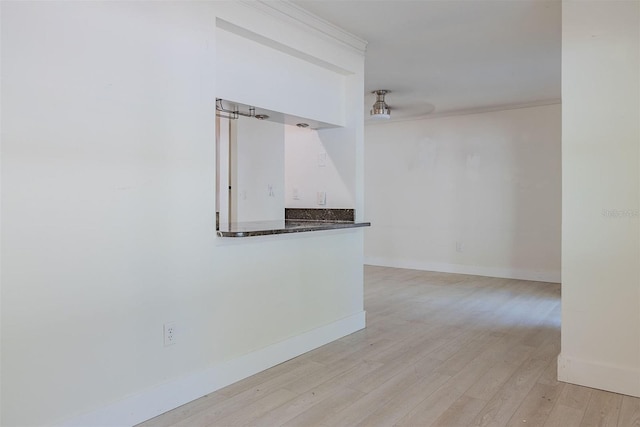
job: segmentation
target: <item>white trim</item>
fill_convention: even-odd
[[[110,405],[75,418],[61,424],[66,427],[107,426],[130,426],[147,420],[269,368],[345,336],[365,328],[365,311],[350,316],[229,361],[157,386],[127,397]]]
[[[633,396],[640,397],[640,371],[636,368],[627,367],[588,361],[566,356],[560,354],[558,357],[558,380],[561,381]]]
[[[325,20],[303,8],[286,0],[282,1],[244,0],[241,3],[248,6],[287,22],[302,26],[308,31],[313,30],[319,35],[327,37],[348,47],[359,54],[364,55],[367,45],[367,41]]]
[[[559,271],[543,271],[527,270],[508,268],[476,266],[445,263],[393,259],[378,257],[371,257],[365,256],[364,260],[364,264],[378,266],[440,272],[472,275],[523,280],[556,283],[561,283],[561,275]]]
[[[423,120],[465,115],[479,114],[491,112],[527,108],[531,108],[545,106],[562,104],[561,99],[549,99],[524,103],[512,104],[508,104],[478,107],[447,111],[439,113],[431,113],[408,117],[393,118],[393,109],[392,112],[392,118],[386,121],[374,120],[365,120],[365,125],[380,125],[399,122]]]

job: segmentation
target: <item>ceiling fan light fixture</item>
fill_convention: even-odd
[[[370,117],[375,120],[383,120],[391,118],[391,110],[385,101],[385,95],[391,91],[385,90],[376,90],[371,93],[376,94],[376,101],[373,106],[370,112]]]

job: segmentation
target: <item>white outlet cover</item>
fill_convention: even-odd
[[[326,205],[326,192],[320,191],[322,192],[317,192],[317,205]]]
[[[168,346],[173,345],[176,343],[177,336],[177,332],[176,323],[174,322],[164,323],[164,346]]]

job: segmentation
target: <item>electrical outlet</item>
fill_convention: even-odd
[[[318,191],[318,204],[319,206],[323,206],[327,204],[327,193],[326,193],[323,191]]]
[[[326,192],[322,191],[318,191],[320,192],[317,192],[317,205],[326,205]]]
[[[169,323],[165,323],[164,326],[164,346],[168,346],[172,345],[176,343],[177,335],[177,331],[175,322],[171,322]]]

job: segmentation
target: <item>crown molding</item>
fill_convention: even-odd
[[[387,121],[365,120],[365,125],[380,125],[400,122],[433,119],[446,117],[476,114],[517,109],[538,107],[543,106],[562,104],[561,99],[554,99],[535,101],[526,103],[510,104],[478,107],[463,109],[448,111],[440,113],[435,113],[423,114],[416,116],[393,119],[393,109],[392,112],[392,119]]]
[[[238,2],[284,21],[301,26],[308,30],[310,29],[331,40],[337,42],[364,56],[368,42],[321,18],[307,10],[287,0],[275,1],[253,0],[242,0]]]

